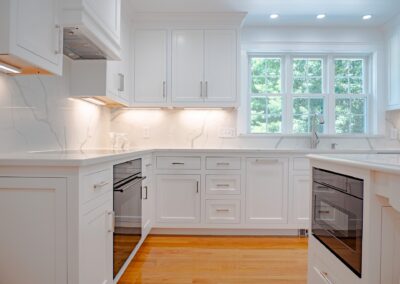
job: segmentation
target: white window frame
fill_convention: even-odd
[[[257,136],[309,136],[309,133],[293,133],[293,99],[297,97],[312,98],[324,98],[324,110],[325,126],[322,136],[349,137],[366,137],[371,135],[371,110],[370,103],[373,98],[372,74],[373,72],[371,65],[371,54],[367,53],[316,53],[276,52],[248,52],[246,60],[247,62],[247,68],[246,72],[247,76],[246,89],[246,135]],[[276,96],[278,95],[282,97],[282,133],[251,133],[251,99],[252,95],[251,88],[251,57],[281,58],[281,94],[264,94],[267,96]],[[317,58],[323,60],[323,72],[322,74],[323,94],[294,94],[292,87],[293,79],[292,75],[293,58]],[[363,90],[365,94],[361,95],[336,95],[334,89],[335,70],[334,69],[334,59],[344,58],[364,59],[364,83]],[[336,99],[341,97],[346,98],[366,98],[365,133],[348,133],[340,134],[336,133],[335,125],[336,113],[335,115]],[[260,94],[260,97],[264,95]]]

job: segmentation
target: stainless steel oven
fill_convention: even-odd
[[[120,270],[140,241],[142,233],[141,231],[142,225],[142,213],[141,198],[142,180],[147,177],[142,176],[142,163],[141,159],[137,159],[120,164],[114,166],[114,175],[113,179],[114,197],[115,226],[114,237],[113,259],[114,273],[114,279]]]
[[[356,274],[360,279],[362,272],[362,250],[363,228],[363,180],[356,178],[320,169],[314,168],[313,171],[312,234],[317,239]]]

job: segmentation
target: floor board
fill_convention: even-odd
[[[276,284],[305,284],[307,271],[307,239],[295,237],[219,237],[197,236],[149,236],[118,283],[123,284],[245,284]]]

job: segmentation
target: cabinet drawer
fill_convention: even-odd
[[[310,168],[310,162],[308,158],[302,158],[298,157],[300,158],[294,158],[293,161],[293,170],[309,170]]]
[[[240,158],[236,157],[207,157],[206,160],[206,169],[209,170],[238,170],[241,168],[240,165]]]
[[[230,223],[240,223],[240,200],[206,200],[206,223],[215,223],[219,224]]]
[[[112,172],[110,169],[107,169],[86,175],[83,179],[84,188],[83,195],[83,202],[87,202],[103,194],[108,191],[112,190]]]
[[[240,194],[241,189],[241,185],[240,181],[241,181],[240,175],[206,175],[206,193],[209,194],[215,194],[213,195],[222,194],[222,195],[229,194]]]
[[[172,170],[176,169],[197,170],[201,169],[201,158],[199,157],[157,157],[157,168],[160,169],[172,169]]]

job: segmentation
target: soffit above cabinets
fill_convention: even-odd
[[[400,13],[400,1],[396,0],[338,0],[334,1],[328,0],[271,0],[267,1],[253,0],[242,1],[234,0],[205,0],[201,1],[195,0],[136,0],[130,2],[130,13],[174,13],[178,12],[185,13],[213,13],[236,12],[248,12],[245,22],[245,26],[267,26],[271,25],[284,26],[292,25],[313,26],[369,26],[382,26],[388,21],[396,15]],[[269,19],[269,14],[278,13],[281,17],[275,21]],[[316,21],[316,15],[323,13],[328,16],[322,21]],[[363,21],[362,16],[367,14],[372,14],[373,18],[369,21]]]

